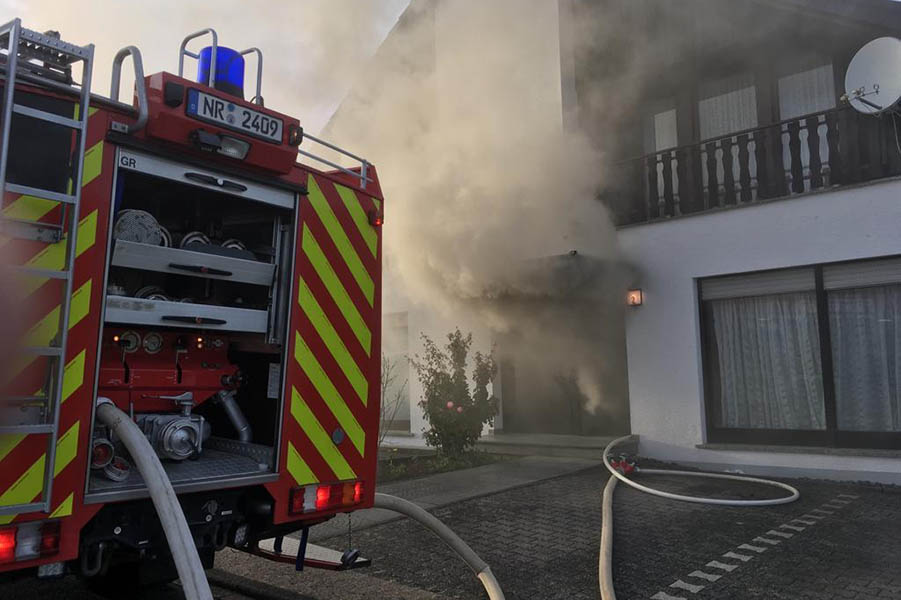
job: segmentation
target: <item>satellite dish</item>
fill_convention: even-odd
[[[858,51],[849,64],[845,79],[845,88],[846,92],[844,97],[854,109],[864,114],[877,115],[894,108],[901,97],[901,40],[893,37],[882,37],[869,42]]]

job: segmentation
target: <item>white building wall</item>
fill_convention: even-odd
[[[641,435],[641,454],[661,459],[755,472],[789,469],[798,474],[901,483],[901,458],[710,450],[695,447],[705,442],[705,425],[697,279],[710,276],[837,261],[901,254],[901,181],[894,180],[852,188],[843,188],[798,198],[626,228],[617,231],[623,260],[638,269],[636,285],[644,290],[644,305],[629,311],[626,318],[629,389],[632,433]]]

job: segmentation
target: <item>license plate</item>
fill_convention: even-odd
[[[278,144],[282,144],[283,121],[258,111],[247,108],[225,99],[205,93],[195,89],[189,89],[186,115],[215,124]]]

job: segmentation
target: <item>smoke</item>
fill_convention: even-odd
[[[370,158],[377,165],[386,200],[386,308],[407,299],[412,306],[442,312],[449,324],[475,320],[493,331],[501,356],[515,360],[517,375],[538,369],[546,382],[561,377],[580,388],[583,407],[593,414],[606,404],[622,419],[625,390],[623,354],[620,335],[622,286],[612,266],[616,259],[614,227],[596,192],[603,177],[601,152],[580,131],[563,129],[558,7],[556,0],[501,0],[479,3],[462,0],[414,1],[386,41],[354,93],[346,99],[324,133],[332,140]],[[573,271],[568,265],[576,259],[594,268]],[[542,394],[559,394],[552,384]],[[407,298],[398,298],[397,286]]]

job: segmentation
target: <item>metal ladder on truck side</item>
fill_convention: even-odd
[[[0,506],[0,515],[33,512],[51,512],[52,493],[64,377],[67,339],[76,254],[80,203],[94,51],[93,45],[79,46],[62,41],[55,32],[41,33],[24,28],[18,18],[0,27],[0,52],[5,51],[5,64],[0,66],[5,81],[0,108],[2,127],[0,131],[0,193],[4,199],[7,193],[30,196],[58,203],[61,221],[49,224],[41,222],[0,217],[0,231],[6,237],[66,244],[62,270],[32,268],[28,266],[14,267],[14,273],[24,277],[61,280],[63,293],[59,306],[58,334],[45,346],[23,346],[17,349],[19,354],[45,358],[47,372],[44,385],[37,395],[3,398],[0,403],[39,406],[39,417],[24,420],[38,422],[11,424],[0,423],[0,435],[46,435],[48,439],[40,500],[17,498],[15,504]],[[13,114],[26,118],[42,120],[73,130],[75,137],[68,169],[70,175],[68,193],[17,184],[6,180]],[[74,119],[15,103],[15,83],[24,82],[39,87],[44,79],[50,87],[69,86],[78,96],[78,111]],[[71,76],[72,65],[81,62],[82,66],[81,83],[76,83]],[[72,136],[65,136],[69,143],[73,141]]]

